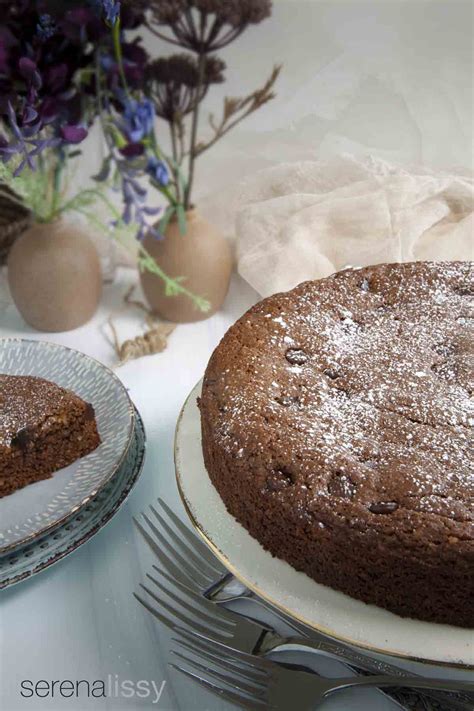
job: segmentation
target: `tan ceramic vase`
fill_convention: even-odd
[[[176,323],[192,322],[204,319],[215,313],[222,305],[228,290],[233,264],[231,248],[228,242],[217,229],[200,216],[196,209],[187,212],[187,230],[185,234],[181,234],[177,221],[172,219],[167,228],[163,240],[158,240],[150,235],[145,238],[144,247],[169,276],[176,277],[185,276],[185,287],[193,293],[208,300],[212,308],[205,313],[197,309],[186,295],[166,296],[162,279],[147,271],[141,272],[141,281],[145,296],[152,310],[163,318]]]
[[[100,262],[97,251],[90,239],[81,229],[64,221],[58,221],[51,223],[35,224],[18,238],[11,249],[8,258],[8,279],[13,300],[26,322],[37,330],[49,332],[58,332],[71,330],[84,324],[92,317],[98,305],[102,290],[102,280]]]

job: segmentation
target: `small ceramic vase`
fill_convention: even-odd
[[[8,256],[8,278],[10,290],[15,304],[26,322],[38,331],[59,332],[71,330],[85,324],[96,311],[102,293],[102,277],[99,257],[95,246],[82,229],[63,220],[59,220],[52,223],[36,223],[22,234],[15,242]]]
[[[149,235],[144,239],[144,247],[170,277],[186,277],[185,286],[189,291],[208,300],[212,308],[206,312],[199,311],[186,295],[166,296],[163,282],[159,277],[147,271],[141,272],[141,281],[144,293],[152,310],[164,319],[177,323],[198,321],[207,318],[219,310],[223,303],[228,290],[233,265],[232,252],[228,242],[217,229],[204,219],[196,210],[192,209],[186,213],[186,234],[181,234],[176,218],[170,222],[161,241]]]

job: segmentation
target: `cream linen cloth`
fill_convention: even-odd
[[[347,266],[364,266],[377,263],[419,260],[472,260],[474,252],[473,179],[462,175],[432,174],[419,169],[411,171],[394,166],[381,159],[369,157],[361,160],[345,155],[322,161],[286,163],[260,171],[240,184],[239,188],[226,198],[226,206],[217,211],[217,219],[226,217],[227,227],[232,223],[232,212],[235,218],[237,264],[239,273],[263,296],[291,288],[304,280],[324,277]]]

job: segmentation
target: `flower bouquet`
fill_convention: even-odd
[[[271,0],[248,1],[176,0],[23,0],[12,5],[0,0],[3,11],[0,26],[0,191],[7,191],[32,212],[36,225],[65,225],[64,215],[78,212],[97,228],[129,243],[130,234],[136,236],[136,250],[144,291],[153,309],[171,320],[194,320],[217,310],[226,295],[232,264],[229,246],[218,231],[201,218],[192,203],[197,159],[245,118],[271,100],[280,67],[276,67],[261,88],[242,98],[226,97],[221,118],[210,117],[210,135],[205,139],[199,137],[201,105],[213,85],[224,82],[225,62],[215,54],[236,39],[248,27],[270,16]],[[68,178],[73,162],[81,159],[81,145],[94,122],[99,122],[108,152],[92,186],[70,195]],[[146,30],[180,48],[180,53],[169,57],[150,58],[136,30]],[[164,122],[169,130],[169,151],[163,150],[159,127]],[[111,216],[105,222],[97,218],[96,202],[102,203]],[[11,292],[29,323],[36,319],[28,315],[15,288]],[[162,207],[150,205],[151,191],[158,194]],[[9,281],[16,280],[13,253]],[[113,193],[121,195],[122,208],[117,208]],[[38,267],[32,264],[30,271],[39,276]],[[89,265],[89,274],[97,271]]]

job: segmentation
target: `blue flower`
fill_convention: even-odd
[[[124,132],[132,143],[137,143],[152,133],[154,126],[155,112],[153,104],[149,99],[143,99],[141,102],[134,99],[127,99],[125,103],[125,108],[123,116],[125,122],[123,128]]]
[[[120,15],[121,3],[117,0],[103,0],[103,6],[105,18],[108,23],[113,26],[117,21]]]
[[[100,57],[100,64],[102,68],[105,72],[109,72],[113,69],[115,68],[116,64],[114,59],[109,55],[103,55],[103,53]]]
[[[120,16],[121,4],[120,0],[89,0],[90,5],[94,8],[98,15],[104,15],[105,20],[109,25],[114,26]]]
[[[169,175],[167,167],[165,163],[154,156],[149,158],[146,169],[146,171],[160,186],[165,187],[169,182]]]
[[[122,215],[122,219],[125,224],[135,223],[137,227],[137,231],[136,236],[138,240],[142,240],[146,234],[151,232],[154,234],[153,228],[148,225],[148,218],[152,217],[156,219],[157,214],[161,211],[160,208],[153,208],[145,206],[147,194],[145,189],[141,187],[135,178],[135,171],[131,168],[119,163],[119,168],[121,175],[121,185],[124,204],[124,210]]]
[[[44,13],[39,16],[39,21],[36,28],[39,39],[43,41],[47,41],[49,39],[55,34],[56,30],[56,26],[52,16],[46,13]]]

